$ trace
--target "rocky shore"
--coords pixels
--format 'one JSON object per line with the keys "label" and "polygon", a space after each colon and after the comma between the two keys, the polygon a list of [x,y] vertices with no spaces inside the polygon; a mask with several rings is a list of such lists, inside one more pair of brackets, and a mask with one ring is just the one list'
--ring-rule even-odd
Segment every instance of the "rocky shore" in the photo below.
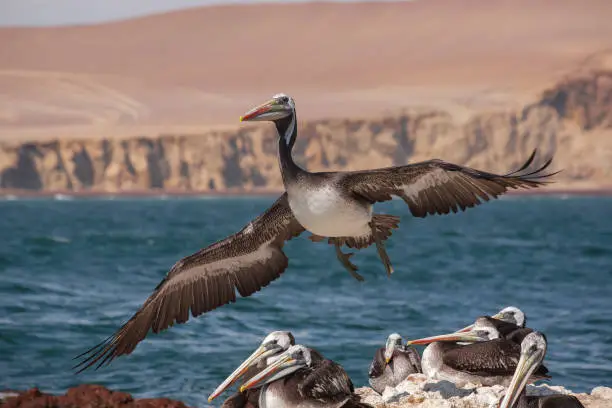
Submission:
{"label": "rocky shore", "polygon": [[41,392],[37,387],[26,391],[4,391],[0,392],[0,407],[5,408],[102,408],[187,408],[189,407],[181,402],[165,398],[135,399],[128,393],[110,390],[102,386],[96,385],[83,384],[69,389],[64,395],[52,395]]}
{"label": "rocky shore", "polygon": [[[361,396],[363,402],[375,408],[496,408],[505,392],[505,388],[498,385],[490,387],[481,387],[471,384],[467,384],[459,387],[448,381],[429,380],[422,374],[414,374],[394,388],[387,387],[382,396],[369,387],[357,388],[356,393]],[[590,394],[584,393],[575,393],[561,386],[550,386],[546,384],[536,386],[528,385],[527,390],[528,395],[570,394],[576,396],[586,408],[607,408],[612,407],[612,388],[604,387],[595,387]]]}
{"label": "rocky shore", "polygon": [[[479,387],[469,384],[459,387],[447,381],[427,380],[423,374],[414,374],[394,388],[387,388],[381,396],[369,387],[362,387],[355,390],[363,402],[375,408],[495,408],[504,394],[504,387],[499,386],[487,387]],[[110,390],[102,386],[84,384],[67,390],[66,394],[57,396],[44,393],[36,388],[25,391],[0,391],[0,407],[5,408],[148,408],[190,408],[182,402],[165,398],[134,398],[128,393]],[[596,387],[589,393],[575,393],[561,386],[551,386],[544,384],[536,386],[528,386],[528,395],[572,394],[576,396],[586,408],[608,408],[612,406],[612,388],[604,387]]]}

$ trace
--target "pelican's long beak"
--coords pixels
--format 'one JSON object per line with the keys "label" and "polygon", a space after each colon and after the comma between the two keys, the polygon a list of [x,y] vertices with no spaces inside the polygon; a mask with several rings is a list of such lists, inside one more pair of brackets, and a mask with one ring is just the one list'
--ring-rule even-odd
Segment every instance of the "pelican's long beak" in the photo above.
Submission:
{"label": "pelican's long beak", "polygon": [[269,350],[265,345],[261,345],[245,360],[241,363],[239,367],[232,372],[215,390],[208,398],[208,402],[210,402],[222,393],[229,387],[238,379],[248,370],[250,366],[254,365],[260,357],[264,356]]}
{"label": "pelican's long beak", "polygon": [[288,114],[284,104],[275,99],[272,99],[250,110],[242,116],[240,117],[240,121],[271,121],[282,118]]}
{"label": "pelican's long beak", "polygon": [[389,364],[389,363],[391,360],[394,352],[395,346],[395,344],[387,344],[385,348],[384,354],[385,364]]}
{"label": "pelican's long beak", "polygon": [[512,408],[516,402],[527,383],[531,375],[538,365],[538,361],[534,354],[530,355],[522,352],[518,363],[510,384],[507,389],[503,400],[499,408]]}
{"label": "pelican's long beak", "polygon": [[278,360],[271,364],[265,369],[255,376],[247,380],[240,388],[240,392],[243,392],[248,389],[260,385],[271,382],[283,377],[291,372],[295,371],[300,368],[303,364],[293,358],[288,354],[286,355],[281,355]]}
{"label": "pelican's long beak", "polygon": [[474,331],[468,331],[460,333],[458,332],[429,337],[413,340],[407,341],[407,345],[422,345],[431,343],[439,341],[454,342],[466,342],[471,343],[485,341],[489,339],[480,335]]}

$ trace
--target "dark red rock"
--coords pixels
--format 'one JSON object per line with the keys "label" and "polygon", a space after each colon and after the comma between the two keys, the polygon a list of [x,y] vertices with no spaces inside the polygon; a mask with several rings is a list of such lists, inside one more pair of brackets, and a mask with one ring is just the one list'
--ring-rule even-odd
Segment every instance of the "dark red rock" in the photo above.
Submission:
{"label": "dark red rock", "polygon": [[0,401],[1,408],[189,408],[180,401],[173,400],[166,398],[157,398],[135,399],[128,393],[117,391],[112,391],[105,387],[98,385],[83,384],[67,390],[66,394],[57,396],[43,393],[36,387],[26,391],[11,391],[19,394],[18,396],[8,397],[3,401]]}

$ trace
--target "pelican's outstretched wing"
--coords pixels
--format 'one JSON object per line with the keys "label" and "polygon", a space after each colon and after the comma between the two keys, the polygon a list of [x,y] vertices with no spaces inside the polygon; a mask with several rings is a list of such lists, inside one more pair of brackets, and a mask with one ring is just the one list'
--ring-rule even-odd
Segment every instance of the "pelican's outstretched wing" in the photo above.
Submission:
{"label": "pelican's outstretched wing", "polygon": [[97,363],[98,367],[111,361],[118,356],[131,353],[150,330],[157,333],[176,323],[185,323],[189,318],[189,311],[195,317],[228,303],[236,301],[236,289],[242,297],[246,297],[259,290],[281,275],[288,265],[288,259],[282,250],[284,242],[302,233],[304,229],[295,218],[288,204],[285,192],[269,209],[238,232],[199,251],[178,261],[136,313],[115,333],[103,342],[77,357],[83,359],[75,368],[80,368],[79,372]]}
{"label": "pelican's outstretched wing", "polygon": [[357,171],[340,174],[337,181],[354,194],[373,203],[391,200],[393,196],[398,196],[406,202],[415,217],[425,217],[429,214],[446,214],[481,204],[480,199],[487,201],[492,197],[496,198],[510,189],[534,188],[547,183],[544,179],[558,173],[541,174],[551,164],[552,157],[538,169],[531,171],[525,170],[532,164],[536,151],[535,149],[527,161],[519,170],[503,175],[498,175],[450,163],[437,159],[406,165],[373,170]]}

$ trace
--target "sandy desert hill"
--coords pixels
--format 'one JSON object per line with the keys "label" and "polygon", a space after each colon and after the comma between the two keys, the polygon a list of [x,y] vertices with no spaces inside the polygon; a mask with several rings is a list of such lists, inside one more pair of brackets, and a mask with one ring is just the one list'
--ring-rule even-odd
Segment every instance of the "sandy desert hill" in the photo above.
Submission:
{"label": "sandy desert hill", "polygon": [[411,2],[268,4],[205,7],[98,25],[45,28],[0,28],[0,190],[7,191],[133,192],[137,191],[210,192],[279,190],[282,186],[277,166],[272,127],[240,124],[237,119],[243,112],[277,92],[287,92],[297,99],[300,133],[295,158],[310,170],[350,170],[402,164],[434,157],[482,169],[505,172],[520,164],[537,146],[544,157],[555,154],[554,169],[562,169],[556,188],[612,188],[612,0],[418,0]]}
{"label": "sandy desert hill", "polygon": [[0,28],[0,138],[97,137],[189,130],[204,126],[234,124],[244,109],[281,90],[296,96],[301,119],[376,115],[399,107],[421,105],[441,107],[461,113],[467,110],[505,106],[519,106],[593,53],[612,47],[612,2],[605,0],[418,0],[413,2],[268,4],[205,7],[98,25],[45,28]]}

